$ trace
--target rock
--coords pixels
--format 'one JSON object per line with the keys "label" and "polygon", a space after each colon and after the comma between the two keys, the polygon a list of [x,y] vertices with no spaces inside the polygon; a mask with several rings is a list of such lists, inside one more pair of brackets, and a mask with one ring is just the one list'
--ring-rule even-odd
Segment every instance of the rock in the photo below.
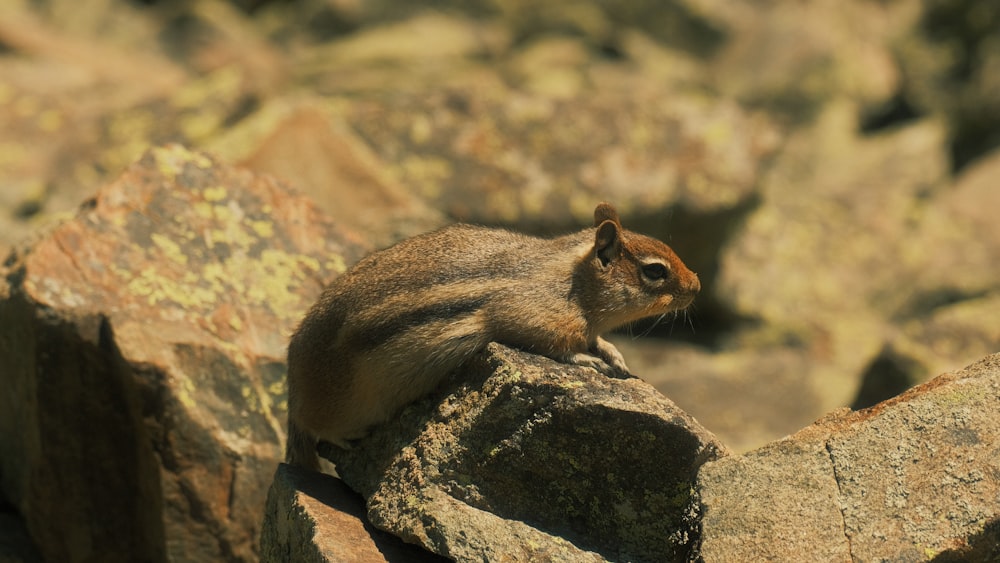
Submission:
{"label": "rock", "polygon": [[733,451],[742,453],[793,433],[815,420],[822,401],[810,376],[813,361],[808,354],[789,346],[751,347],[741,350],[709,351],[702,347],[681,343],[667,343],[657,338],[634,339],[613,335],[610,339],[623,354],[632,370],[707,428]]}
{"label": "rock", "polygon": [[938,370],[961,361],[968,361],[969,356],[983,356],[997,349],[996,343],[1000,341],[1000,326],[996,321],[1000,316],[1000,290],[994,290],[980,297],[961,298],[957,293],[950,296],[954,302],[931,307],[927,313],[907,320],[902,325],[894,345],[900,347],[905,346],[913,358],[918,360],[921,371]]}
{"label": "rock", "polygon": [[11,512],[7,506],[0,506],[0,563],[39,563],[43,561],[37,548],[32,541],[22,519],[15,513]]}
{"label": "rock", "polygon": [[963,170],[949,189],[943,190],[924,212],[923,228],[915,242],[922,252],[918,255],[926,265],[934,264],[935,268],[925,268],[926,275],[914,283],[920,292],[899,311],[901,316],[911,317],[936,308],[964,300],[981,297],[990,292],[1000,290],[1000,233],[993,210],[1000,206],[1000,192],[996,188],[996,179],[1000,171],[1000,148]]}
{"label": "rock", "polygon": [[[510,45],[509,34],[494,20],[469,17],[458,10],[435,10],[422,7],[409,17],[400,19],[398,15],[411,7],[392,6],[392,16],[351,34],[337,34],[329,40],[297,50],[292,72],[314,92],[325,94],[347,94],[350,98],[393,92],[424,93],[445,91],[458,84],[478,84],[483,87],[502,85],[502,81],[484,60],[497,56]],[[301,28],[288,30],[291,35],[300,35]]]}
{"label": "rock", "polygon": [[[309,0],[301,2],[186,3],[164,10],[147,2],[96,4],[81,19],[72,0],[0,3],[0,257],[24,235],[61,217],[151,145],[169,140],[219,151],[253,169],[281,175],[316,197],[338,224],[363,228],[365,240],[378,245],[426,228],[424,200],[454,218],[553,233],[587,224],[596,199],[614,200],[631,228],[665,239],[701,277],[704,289],[689,317],[701,350],[651,361],[649,376],[679,404],[741,451],[788,433],[836,406],[869,404],[910,384],[996,350],[1000,268],[996,207],[1000,40],[995,30],[1000,5],[965,0],[778,4],[682,0],[665,3],[581,0],[544,6],[507,0],[437,2],[433,8],[410,3]],[[123,339],[142,341],[149,329],[118,328],[124,311],[100,311],[52,333],[89,354],[128,356]],[[20,310],[5,297],[4,313],[36,325],[33,296]],[[9,414],[2,414],[3,444],[28,442]],[[38,401],[2,398],[0,403],[29,421]],[[33,472],[0,473],[2,491],[21,490]],[[11,336],[2,356],[36,346],[29,337]],[[224,327],[235,305],[197,321]],[[138,273],[122,292],[157,291]],[[162,353],[197,365],[201,348]],[[10,364],[26,375],[36,365]]]}
{"label": "rock", "polygon": [[375,247],[384,247],[404,238],[444,225],[444,218],[386,172],[388,167],[345,121],[334,103],[313,98],[280,101],[269,104],[211,143],[212,149],[229,159],[253,170],[270,174],[286,180],[313,199],[330,219],[338,225],[363,233]]}
{"label": "rock", "polygon": [[905,2],[900,4],[917,4],[918,21],[905,29],[892,42],[894,52],[903,72],[903,97],[913,107],[912,111],[942,116],[949,122],[951,133],[950,146],[956,170],[962,168],[1000,145],[1000,139],[996,132],[1000,126],[1000,98],[996,95],[1000,84],[1000,37],[996,30],[1000,27],[1000,6],[994,3],[981,4],[958,0],[947,0],[928,3]]}
{"label": "rock", "polygon": [[938,249],[931,252],[920,244],[920,209],[948,177],[947,156],[942,147],[945,132],[940,123],[928,120],[869,137],[856,135],[856,109],[851,103],[830,104],[811,128],[797,132],[788,142],[763,181],[763,202],[722,250],[717,295],[738,316],[761,321],[756,329],[732,344],[737,347],[789,341],[813,355],[812,378],[822,400],[814,416],[851,403],[861,375],[882,349],[892,318],[918,291],[918,283],[900,284],[900,280],[919,280],[934,264]]}
{"label": "rock", "polygon": [[850,405],[852,409],[857,410],[870,407],[880,402],[891,398],[907,390],[924,379],[924,365],[916,358],[895,346],[887,345],[864,372],[856,397]]}
{"label": "rock", "polygon": [[705,561],[761,559],[786,560],[891,560],[924,561],[940,556],[945,560],[996,560],[1000,555],[1000,480],[1000,422],[995,413],[1000,400],[1000,355],[992,355],[957,373],[946,373],[897,397],[861,411],[840,410],[792,436],[743,455],[724,458],[705,464],[698,473],[696,490],[701,502],[701,542],[699,556]]}
{"label": "rock", "polygon": [[[643,215],[661,231],[665,230],[664,211],[678,206],[704,217],[744,206],[754,197],[761,166],[777,147],[777,129],[762,115],[749,114],[728,101],[643,88],[637,84],[628,92],[622,92],[637,76],[622,77],[626,84],[567,97],[528,92],[492,84],[455,87],[428,96],[425,92],[375,93],[345,106],[345,118],[389,166],[390,173],[451,217],[465,221],[507,225],[538,232],[559,231],[589,223],[594,201],[604,198],[614,202],[624,217]],[[574,69],[572,42],[551,42],[536,45],[529,57],[543,60],[548,68],[562,64]],[[528,69],[515,72],[538,75]]]}
{"label": "rock", "polygon": [[728,38],[706,67],[716,88],[727,98],[739,100],[749,106],[766,107],[770,113],[795,121],[808,122],[831,100],[850,99],[862,108],[877,108],[886,104],[899,89],[900,71],[889,47],[891,38],[916,18],[895,6],[885,6],[862,2],[820,3],[763,6],[748,2],[733,3],[712,2],[708,11]]}
{"label": "rock", "polygon": [[384,425],[350,451],[331,448],[327,453],[342,479],[366,498],[370,522],[428,550],[457,560],[570,561],[596,560],[684,561],[695,539],[689,495],[693,474],[702,463],[726,454],[727,449],[695,421],[640,379],[614,380],[592,370],[565,365],[494,344],[438,394],[404,410],[400,417]]}
{"label": "rock", "polygon": [[417,547],[404,544],[399,538],[376,529],[364,520],[364,501],[337,478],[280,463],[268,494],[261,539],[261,561],[278,563],[289,562],[342,562],[375,563],[443,562],[447,560]]}
{"label": "rock", "polygon": [[[526,82],[513,89],[494,74],[477,82],[436,89],[432,94],[407,89],[373,92],[363,98],[349,98],[342,103],[342,118],[387,168],[381,173],[395,179],[454,220],[501,226],[541,235],[567,232],[591,223],[595,201],[613,201],[630,229],[667,241],[704,282],[699,304],[708,315],[725,316],[732,308],[717,305],[715,285],[721,250],[758,201],[757,187],[763,170],[778,147],[778,129],[764,114],[750,113],[726,100],[650,87],[639,72],[612,71],[602,87],[576,85],[577,74],[600,70],[590,61],[581,69],[581,48],[571,40],[538,42],[523,56],[507,61],[508,74],[543,77],[544,86]],[[538,90],[565,88],[582,90],[572,96]]]}
{"label": "rock", "polygon": [[[126,31],[109,42],[105,26],[96,22],[104,15],[92,14],[85,22],[78,21],[77,33],[67,33],[56,23],[15,2],[0,6],[0,42],[4,47],[0,62],[0,180],[0,256],[6,256],[11,246],[43,225],[53,224],[58,217],[72,210],[99,185],[101,165],[111,165],[116,172],[128,162],[103,157],[103,153],[118,152],[106,145],[95,147],[109,112],[121,118],[129,113],[122,110],[179,87],[188,76],[176,64],[151,54],[139,45],[149,46],[149,35],[155,33],[144,19],[124,4],[115,11],[115,29],[135,31],[134,44]],[[103,34],[87,37],[80,28],[92,23],[105,29]],[[129,162],[138,155],[130,154]]]}
{"label": "rock", "polygon": [[276,463],[282,458],[285,413],[284,360],[287,338],[304,309],[316,298],[324,281],[361,256],[360,245],[322,219],[314,206],[272,179],[221,165],[210,157],[175,145],[150,150],[115,182],[101,189],[77,214],[4,262],[0,294],[0,359],[5,392],[0,395],[0,492],[24,518],[28,531],[46,560],[255,560],[261,508]]}
{"label": "rock", "polygon": [[[1000,341],[1000,326],[996,321],[1000,312],[1000,235],[992,210],[1000,206],[1000,193],[995,188],[995,179],[1000,172],[1000,151],[996,151],[963,170],[949,190],[943,190],[932,200],[916,207],[917,228],[907,235],[903,253],[910,264],[909,272],[896,277],[911,277],[904,291],[883,289],[876,297],[897,293],[891,300],[894,304],[888,319],[893,325],[886,338],[885,351],[870,365],[865,377],[876,374],[880,359],[889,358],[895,369],[895,379],[902,385],[924,381],[927,374],[939,373],[996,351],[996,343]],[[883,394],[874,398],[880,401],[892,395]],[[902,391],[898,383],[894,390]]]}

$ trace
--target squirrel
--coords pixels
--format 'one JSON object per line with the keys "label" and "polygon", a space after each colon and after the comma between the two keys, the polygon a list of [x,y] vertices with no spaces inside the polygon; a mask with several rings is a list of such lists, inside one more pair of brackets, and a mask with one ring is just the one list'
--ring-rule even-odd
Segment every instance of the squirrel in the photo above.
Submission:
{"label": "squirrel", "polygon": [[316,447],[320,439],[344,448],[367,434],[369,427],[389,419],[406,405],[430,393],[447,375],[492,341],[540,354],[564,363],[589,366],[610,376],[632,377],[620,352],[600,335],[630,322],[687,308],[701,288],[699,280],[664,242],[623,229],[615,208],[603,202],[594,209],[594,227],[556,238],[544,239],[495,228],[456,224],[408,239],[369,255],[327,286],[295,331],[288,346],[288,432],[286,462],[319,471]]}

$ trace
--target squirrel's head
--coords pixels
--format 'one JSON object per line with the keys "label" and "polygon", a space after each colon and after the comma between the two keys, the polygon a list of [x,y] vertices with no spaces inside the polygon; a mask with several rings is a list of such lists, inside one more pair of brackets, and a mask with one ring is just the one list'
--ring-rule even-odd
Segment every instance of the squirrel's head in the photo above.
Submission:
{"label": "squirrel's head", "polygon": [[669,246],[655,239],[623,229],[617,211],[610,204],[600,203],[594,211],[595,238],[593,247],[587,257],[585,268],[593,273],[596,282],[597,295],[588,296],[588,300],[597,300],[594,319],[599,334],[640,319],[682,309],[689,306],[700,289],[699,277],[687,268]]}

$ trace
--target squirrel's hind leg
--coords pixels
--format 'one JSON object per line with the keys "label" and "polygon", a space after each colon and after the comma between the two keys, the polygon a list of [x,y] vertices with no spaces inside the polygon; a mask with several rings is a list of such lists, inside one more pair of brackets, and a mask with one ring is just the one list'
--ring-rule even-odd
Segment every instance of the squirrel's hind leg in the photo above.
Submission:
{"label": "squirrel's hind leg", "polygon": [[317,438],[304,430],[291,420],[289,420],[286,447],[286,454],[285,459],[286,463],[319,472],[321,469],[319,459],[316,450],[317,442]]}

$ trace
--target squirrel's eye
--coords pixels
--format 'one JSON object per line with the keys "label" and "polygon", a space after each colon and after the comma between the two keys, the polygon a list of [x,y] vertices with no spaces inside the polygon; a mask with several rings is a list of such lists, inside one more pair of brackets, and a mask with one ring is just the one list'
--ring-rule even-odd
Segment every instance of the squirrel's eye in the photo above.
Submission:
{"label": "squirrel's eye", "polygon": [[668,269],[663,264],[657,263],[653,263],[642,266],[642,271],[644,276],[652,280],[659,280],[667,277],[668,273]]}

